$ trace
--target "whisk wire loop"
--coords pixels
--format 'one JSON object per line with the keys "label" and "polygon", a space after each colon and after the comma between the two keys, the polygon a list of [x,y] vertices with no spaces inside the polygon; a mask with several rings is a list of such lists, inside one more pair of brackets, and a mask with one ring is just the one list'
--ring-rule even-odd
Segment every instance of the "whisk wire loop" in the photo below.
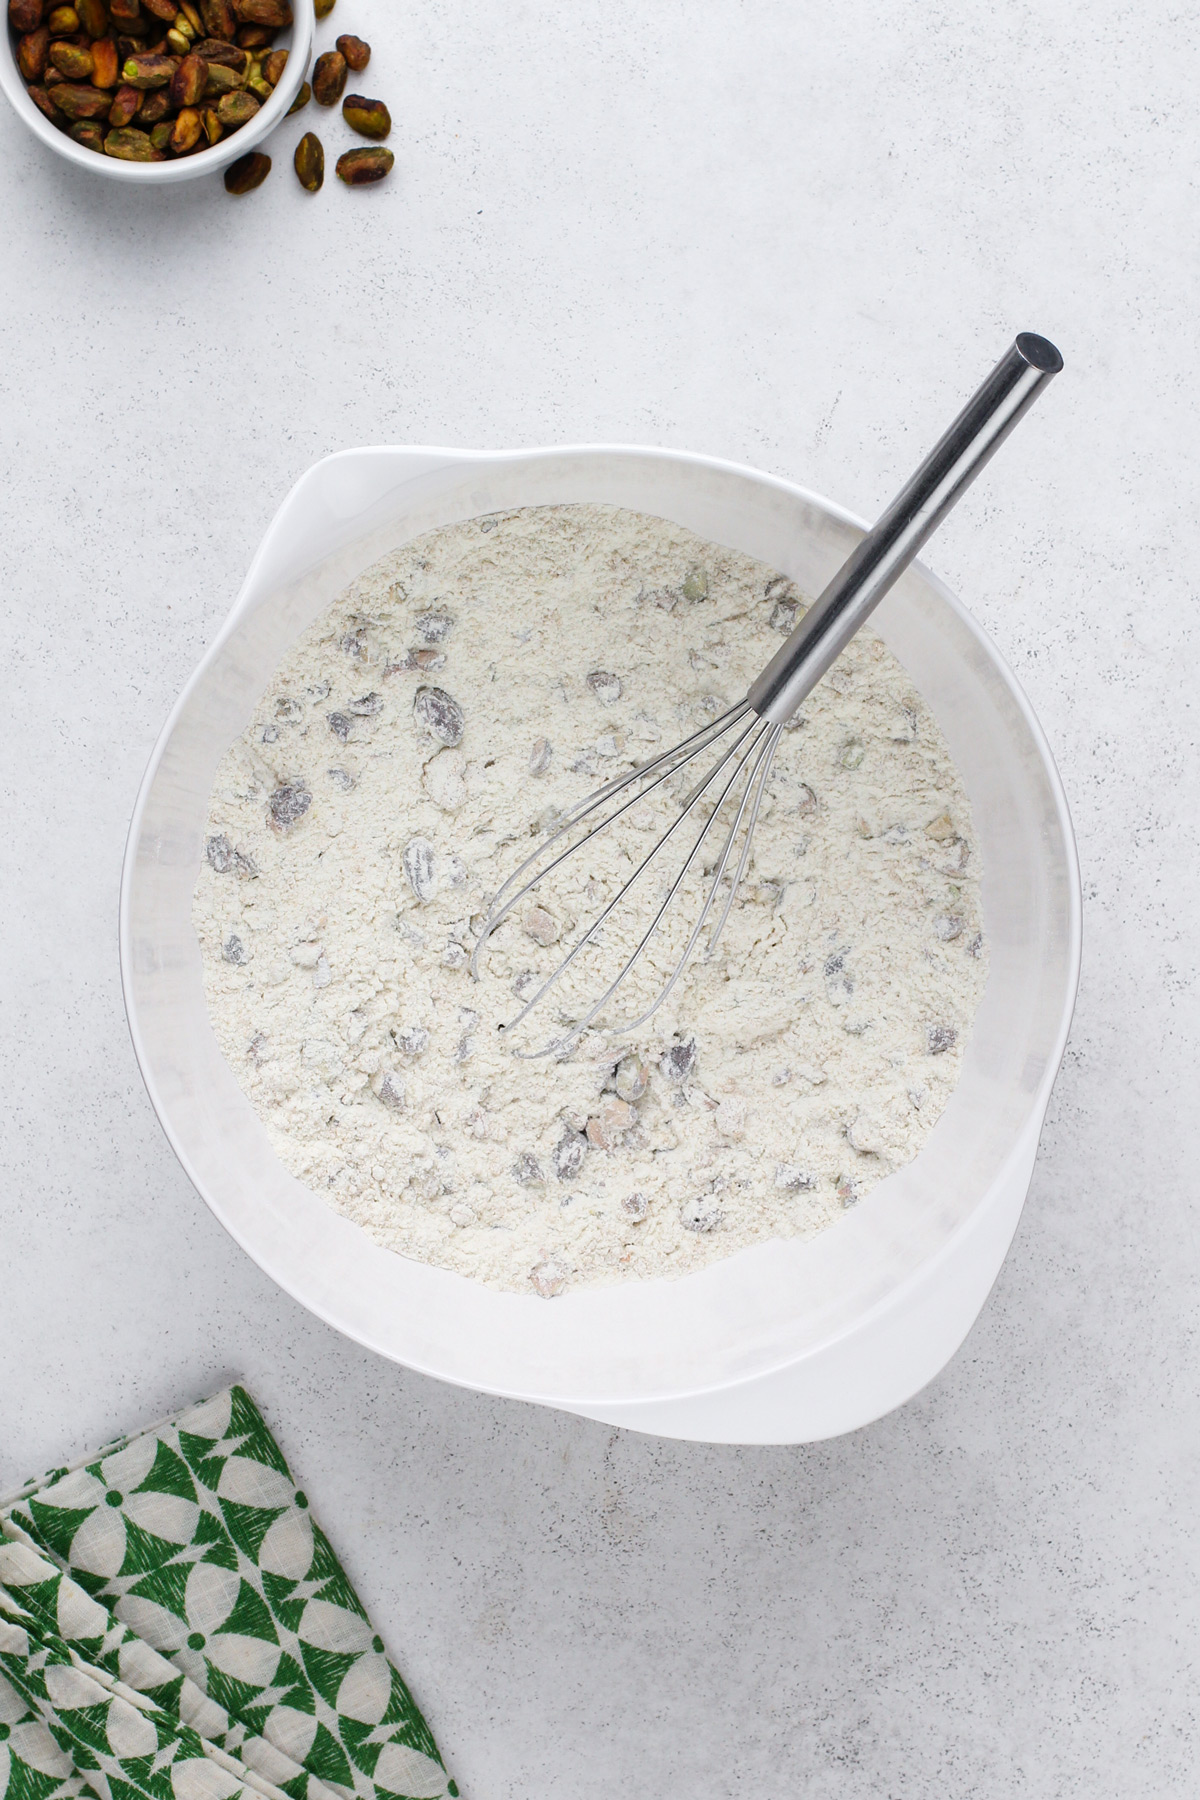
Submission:
{"label": "whisk wire loop", "polygon": [[783,728],[777,725],[768,733],[760,763],[754,778],[754,798],[737,871],[731,883],[720,918],[710,937],[705,956],[710,959],[715,951],[739,888],[746,872],[760,808],[770,770]]}
{"label": "whisk wire loop", "polygon": [[[576,854],[669,779],[687,761],[714,743],[751,710],[744,700],[683,741],[610,782],[569,811],[542,843],[523,860],[496,893],[470,962],[471,975],[477,978],[479,958],[488,940],[518,905],[567,858]],[[505,896],[528,870],[541,861],[551,847],[607,801],[634,784],[652,775],[657,777],[551,861],[506,900]]]}
{"label": "whisk wire loop", "polygon": [[[658,1011],[673,990],[688,964],[718,894],[731,853],[739,835],[748,803],[751,809],[736,873],[732,880],[720,918],[710,937],[705,959],[713,954],[745,872],[766,780],[782,728],[769,725],[757,738],[752,750],[743,761],[743,768],[754,753],[754,764],[728,833],[703,906],[683,951],[677,960],[669,978],[649,1008],[631,1020],[622,1020],[610,1028],[615,1033],[628,1033],[641,1027]],[[693,850],[693,856],[720,811],[719,804],[707,822]],[[639,948],[639,954],[657,926],[666,908],[665,903]],[[632,959],[610,988],[605,1001],[610,997],[632,966]],[[682,881],[686,866],[675,886]]]}
{"label": "whisk wire loop", "polygon": [[[556,1053],[585,1032],[639,960],[679,890],[711,826],[764,736],[771,736],[773,729],[754,718],[717,760],[680,809],[675,819],[596,919],[587,927],[563,960],[503,1030],[511,1031],[520,1025],[571,966],[585,947],[591,942],[646,870],[698,807],[706,793],[732,761],[735,765],[714,807],[702,827],[649,926],[613,982],[589,1011],[572,1025],[566,1039],[558,1039],[536,1052],[517,1053],[532,1058]],[[538,876],[527,887],[534,887],[544,876]],[[749,739],[749,747],[738,757]],[[574,854],[578,845],[565,854]]]}

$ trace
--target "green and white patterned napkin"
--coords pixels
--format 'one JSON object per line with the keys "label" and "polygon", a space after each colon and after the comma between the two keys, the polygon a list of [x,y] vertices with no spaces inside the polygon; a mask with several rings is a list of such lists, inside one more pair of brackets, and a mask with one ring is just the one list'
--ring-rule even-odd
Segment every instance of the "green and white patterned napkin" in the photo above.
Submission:
{"label": "green and white patterned napkin", "polygon": [[158,1428],[113,1444],[82,1465],[52,1472],[0,1508],[0,1800],[400,1800],[453,1800],[459,1791],[446,1773],[433,1738],[251,1397],[236,1385]]}

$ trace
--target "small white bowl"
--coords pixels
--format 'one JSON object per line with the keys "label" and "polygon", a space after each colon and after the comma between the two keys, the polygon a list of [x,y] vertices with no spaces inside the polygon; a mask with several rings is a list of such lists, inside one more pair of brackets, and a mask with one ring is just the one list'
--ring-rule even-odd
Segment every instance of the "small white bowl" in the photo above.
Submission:
{"label": "small white bowl", "polygon": [[128,162],[86,148],[49,121],[32,101],[17,65],[11,31],[0,53],[0,84],[17,114],[36,136],[64,159],[92,173],[125,183],[142,184],[174,183],[218,172],[262,142],[289,111],[306,77],[315,29],[314,0],[293,0],[294,22],[290,32],[281,34],[277,45],[290,53],[282,79],[272,95],[250,122],[202,152],[157,163]]}

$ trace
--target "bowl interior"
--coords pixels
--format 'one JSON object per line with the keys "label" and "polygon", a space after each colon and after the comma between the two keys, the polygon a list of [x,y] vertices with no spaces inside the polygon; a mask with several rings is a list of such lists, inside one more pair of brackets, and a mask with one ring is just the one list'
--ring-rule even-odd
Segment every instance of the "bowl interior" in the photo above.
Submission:
{"label": "bowl interior", "polygon": [[1078,907],[1074,852],[1059,782],[1029,707],[982,632],[946,590],[917,564],[876,615],[879,629],[932,708],[956,758],[972,802],[984,868],[983,901],[992,968],[957,1090],[919,1157],[817,1238],[762,1244],[685,1278],[570,1292],[549,1304],[533,1296],[501,1293],[382,1250],[285,1171],[219,1051],[207,1018],[191,905],[214,772],[291,643],[353,577],[398,543],[442,524],[513,506],[594,501],[655,513],[776,566],[816,593],[862,534],[855,522],[811,494],[748,470],[664,451],[586,449],[492,455],[410,450],[350,451],[310,469],[275,519],[229,621],[175,709],[150,765],[133,822],[122,897],[122,960],[133,1039],[152,1098],[173,1145],[205,1200],[260,1265],[304,1304],[348,1335],[399,1361],[452,1381],[564,1405],[615,1403],[702,1392],[779,1368],[847,1332],[919,1270],[982,1205],[1044,1103],[1062,1052],[1074,991]]}
{"label": "bowl interior", "polygon": [[86,149],[46,118],[32,102],[16,63],[16,39],[10,27],[6,29],[4,45],[0,48],[0,85],[20,118],[43,143],[68,161],[95,175],[135,185],[164,185],[216,173],[260,143],[286,115],[303,82],[311,53],[315,26],[313,0],[293,0],[294,24],[278,34],[274,47],[288,50],[289,59],[275,92],[247,124],[210,147],[192,155],[156,163],[131,163]]}

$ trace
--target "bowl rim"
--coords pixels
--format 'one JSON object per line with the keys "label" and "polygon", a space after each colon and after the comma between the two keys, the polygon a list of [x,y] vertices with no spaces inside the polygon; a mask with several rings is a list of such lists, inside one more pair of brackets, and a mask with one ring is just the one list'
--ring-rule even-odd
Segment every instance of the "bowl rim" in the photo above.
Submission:
{"label": "bowl rim", "polygon": [[728,459],[665,447],[614,443],[585,443],[489,450],[425,445],[358,446],[334,452],[309,465],[285,495],[266,529],[230,611],[174,703],[154,745],[133,808],[121,870],[118,937],[123,1000],[136,1059],[159,1123],[191,1184],[228,1233],[265,1274],[308,1311],[342,1335],[392,1362],[466,1390],[575,1410],[681,1401],[728,1392],[823,1356],[833,1345],[905,1303],[936,1269],[953,1257],[987,1208],[1004,1193],[1036,1148],[1049,1098],[1065,1052],[1077,997],[1082,959],[1082,888],[1077,846],[1064,787],[1046,736],[1018,679],[986,631],[962,601],[920,561],[913,565],[966,626],[1010,693],[1043,764],[1062,841],[1068,914],[1066,977],[1057,1029],[1023,1125],[977,1204],[932,1251],[847,1325],[796,1355],[785,1354],[743,1374],[631,1397],[591,1395],[575,1404],[559,1391],[542,1391],[459,1375],[396,1351],[375,1334],[348,1321],[334,1306],[312,1298],[274,1269],[227,1217],[174,1131],[138,1021],[131,913],[142,823],[154,784],[177,724],[210,667],[253,605],[259,572],[273,552],[281,524],[317,472],[337,463],[379,458],[432,459],[439,467],[457,463],[535,462],[583,454],[653,458],[746,478],[814,507],[861,532],[869,528],[861,517],[795,482]]}
{"label": "bowl rim", "polygon": [[66,161],[99,176],[136,185],[164,185],[217,173],[260,143],[286,115],[305,80],[315,32],[314,0],[292,0],[293,20],[288,59],[282,80],[254,118],[233,134],[197,154],[159,163],[133,163],[87,149],[47,119],[31,100],[15,59],[12,28],[5,25],[6,42],[0,57],[0,86],[20,119],[37,138]]}

